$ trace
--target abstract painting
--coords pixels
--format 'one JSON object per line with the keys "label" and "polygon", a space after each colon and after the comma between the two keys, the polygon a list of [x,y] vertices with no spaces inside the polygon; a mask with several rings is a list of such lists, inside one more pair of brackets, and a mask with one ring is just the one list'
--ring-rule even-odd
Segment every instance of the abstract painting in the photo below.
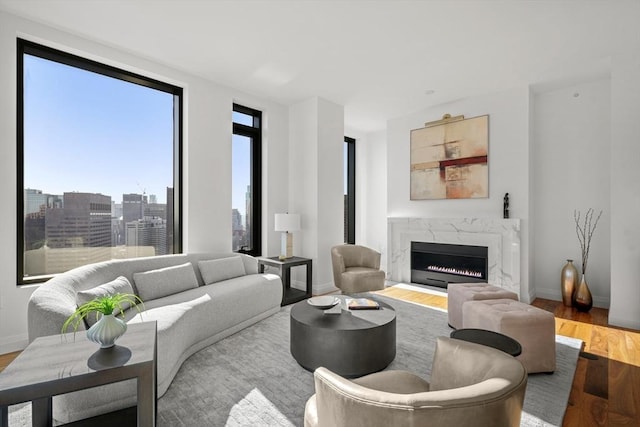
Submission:
{"label": "abstract painting", "polygon": [[444,120],[437,122],[442,124],[431,125],[411,131],[410,172],[410,200],[443,199],[488,198],[488,115],[473,118],[448,121]]}

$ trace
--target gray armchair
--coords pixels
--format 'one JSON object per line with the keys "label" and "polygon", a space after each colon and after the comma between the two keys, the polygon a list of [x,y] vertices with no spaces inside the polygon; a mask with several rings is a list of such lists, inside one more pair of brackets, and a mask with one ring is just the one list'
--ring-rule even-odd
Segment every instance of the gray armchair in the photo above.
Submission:
{"label": "gray armchair", "polygon": [[507,354],[486,346],[444,337],[438,337],[432,368],[430,383],[411,373],[404,371],[383,371],[352,380],[346,379],[322,367],[318,368],[314,374],[316,393],[306,403],[304,422],[305,427],[447,426],[474,426],[519,427],[527,380],[527,373],[521,362]]}
{"label": "gray armchair", "polygon": [[341,289],[344,294],[350,294],[384,289],[385,277],[385,272],[380,269],[380,260],[381,254],[374,250],[364,246],[347,244],[332,247],[331,251],[334,280],[335,286]]}

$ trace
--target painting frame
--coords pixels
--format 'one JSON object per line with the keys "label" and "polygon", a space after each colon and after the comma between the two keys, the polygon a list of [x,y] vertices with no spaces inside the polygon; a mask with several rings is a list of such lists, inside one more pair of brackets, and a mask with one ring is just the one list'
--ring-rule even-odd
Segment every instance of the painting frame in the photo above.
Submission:
{"label": "painting frame", "polygon": [[410,200],[472,199],[489,197],[489,114],[466,119],[462,116],[426,124],[425,127],[411,130],[410,135]]}

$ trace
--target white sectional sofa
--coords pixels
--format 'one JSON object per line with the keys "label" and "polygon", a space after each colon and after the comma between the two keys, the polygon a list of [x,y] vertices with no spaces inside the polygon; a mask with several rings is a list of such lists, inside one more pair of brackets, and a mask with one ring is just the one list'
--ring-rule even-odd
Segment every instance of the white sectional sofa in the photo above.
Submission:
{"label": "white sectional sofa", "polygon": [[[228,253],[224,254],[182,254],[123,260],[114,260],[80,267],[55,277],[39,287],[32,295],[28,308],[29,341],[41,336],[59,334],[63,323],[76,309],[78,292],[91,292],[112,281],[130,282],[134,292],[143,299],[145,311],[140,314],[135,308],[125,311],[127,322],[157,321],[157,372],[158,398],[166,392],[182,363],[192,354],[205,347],[279,311],[283,289],[280,277],[270,274],[259,274],[257,260],[247,255]],[[85,390],[53,397],[53,416],[55,421],[66,423],[135,405],[136,387],[135,379],[93,389]]]}

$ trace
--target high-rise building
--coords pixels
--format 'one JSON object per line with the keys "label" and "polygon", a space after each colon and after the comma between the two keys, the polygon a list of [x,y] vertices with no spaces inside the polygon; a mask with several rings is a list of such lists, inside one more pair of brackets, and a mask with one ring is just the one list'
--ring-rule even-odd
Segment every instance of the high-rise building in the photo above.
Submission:
{"label": "high-rise building", "polygon": [[46,275],[65,271],[80,265],[107,260],[111,258],[112,233],[111,228],[111,197],[100,194],[99,193],[64,193],[62,207],[47,208],[45,216],[45,237],[47,246],[52,252],[47,256],[46,267]]}
{"label": "high-rise building", "polygon": [[31,213],[24,216],[24,249],[25,251],[37,249],[44,246],[46,241],[45,238],[45,217],[44,213]]}
{"label": "high-rise building", "polygon": [[167,253],[170,254],[174,253],[174,226],[175,228],[174,219],[174,191],[172,187],[167,187],[166,192],[166,243]]}
{"label": "high-rise building", "polygon": [[242,217],[238,209],[234,208],[232,211],[232,250],[236,251],[246,244],[245,237],[245,231],[242,224]]}
{"label": "high-rise building", "polygon": [[124,228],[122,218],[122,204],[117,204],[112,199],[111,206],[111,222],[112,242],[112,246],[119,246],[124,244]]}
{"label": "high-rise building", "polygon": [[123,220],[125,224],[134,221],[144,218],[144,210],[147,203],[147,196],[143,194],[137,194],[132,193],[128,194],[123,194]]}
{"label": "high-rise building", "polygon": [[251,233],[252,228],[251,223],[252,225],[252,218],[251,214],[252,210],[252,206],[251,185],[247,185],[247,190],[245,196],[245,246],[251,248],[253,244],[253,237]]}
{"label": "high-rise building", "polygon": [[239,230],[243,230],[242,219],[241,215],[238,209],[234,208],[233,210],[232,208],[232,230],[235,231]]}
{"label": "high-rise building", "polygon": [[122,203],[115,203],[115,201],[112,201],[112,215],[113,217],[123,219],[123,207]]}
{"label": "high-rise building", "polygon": [[158,218],[146,218],[145,221],[149,230],[148,236],[149,240],[149,245],[154,247],[156,255],[163,255],[167,254],[166,235],[166,227],[167,225],[165,220]]}
{"label": "high-rise building", "polygon": [[166,204],[149,203],[144,206],[144,213],[143,217],[147,217],[160,218],[166,221],[167,209]]}
{"label": "high-rise building", "polygon": [[24,199],[25,209],[24,211],[25,215],[36,213],[40,211],[41,206],[46,204],[47,195],[42,193],[42,190],[32,189],[24,189]]}
{"label": "high-rise building", "polygon": [[43,247],[45,243],[45,213],[47,208],[61,208],[63,203],[61,196],[43,193],[41,190],[33,189],[24,189],[24,196],[25,213],[24,222],[24,250],[31,250]]}
{"label": "high-rise building", "polygon": [[163,255],[167,253],[166,240],[166,223],[163,219],[147,217],[143,219],[126,223],[126,244],[128,248],[150,246],[154,247],[155,255]]}
{"label": "high-rise building", "polygon": [[61,196],[44,193],[40,190],[34,189],[25,189],[24,192],[25,215],[36,213],[43,213],[44,209],[63,206]]}

